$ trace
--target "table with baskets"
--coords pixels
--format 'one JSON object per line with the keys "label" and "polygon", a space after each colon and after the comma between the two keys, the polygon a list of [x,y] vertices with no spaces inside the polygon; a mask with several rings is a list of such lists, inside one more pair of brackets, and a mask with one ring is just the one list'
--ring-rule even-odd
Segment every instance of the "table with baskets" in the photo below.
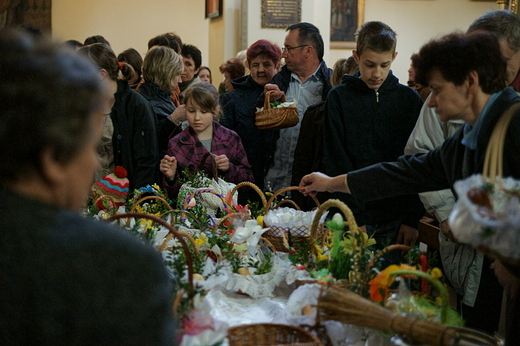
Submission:
{"label": "table with baskets", "polygon": [[[129,228],[130,219],[148,219],[161,226],[161,234],[158,248],[165,254],[176,244],[181,251],[186,262],[184,273],[178,277],[186,282],[177,293],[173,309],[178,313],[187,299],[190,303],[190,312],[178,316],[184,323],[182,345],[188,346],[217,344],[234,346],[255,345],[406,345],[400,338],[391,339],[388,335],[374,329],[394,330],[426,345],[455,345],[461,338],[462,332],[449,327],[394,314],[390,311],[338,285],[321,285],[304,270],[293,265],[289,259],[292,244],[308,243],[311,252],[323,245],[327,236],[323,221],[328,209],[332,207],[338,208],[344,215],[350,230],[358,229],[350,209],[340,201],[330,200],[322,204],[314,199],[318,208],[314,213],[311,223],[305,226],[286,229],[275,225],[262,230],[262,236],[258,248],[270,253],[274,267],[270,273],[259,275],[241,275],[234,273],[203,273],[207,281],[199,280],[194,268],[202,262],[211,263],[211,256],[202,256],[207,252],[198,245],[202,238],[198,237],[196,228],[201,226],[193,216],[194,229],[177,227],[179,221],[191,217],[187,206],[197,191],[187,195],[185,203],[180,210],[166,210],[167,218],[136,212],[115,215],[110,218]],[[259,191],[266,213],[273,208],[281,208],[281,204],[288,203],[294,208],[299,209],[292,201],[285,199],[275,204],[277,195],[299,188],[291,187],[276,192],[267,202],[263,193]],[[334,303],[327,305],[327,297],[334,297],[352,318],[346,320],[342,317],[335,320],[322,316],[332,316],[336,307]],[[134,203],[133,208],[147,200],[156,199],[161,203],[169,204],[161,198],[148,196]],[[241,183],[236,186],[232,193],[244,186],[257,189],[252,183]],[[478,344],[498,345],[498,340],[488,339],[483,343],[480,339]],[[215,225],[215,229],[225,224],[225,220],[219,220]],[[268,282],[254,281],[265,275]],[[241,279],[248,283],[241,289]],[[245,217],[243,213],[229,213]],[[262,286],[262,290],[255,290],[255,286]],[[362,246],[354,241],[353,246]],[[205,189],[204,193],[214,193]],[[218,196],[225,202],[224,196]],[[353,277],[354,281],[362,279]]]}

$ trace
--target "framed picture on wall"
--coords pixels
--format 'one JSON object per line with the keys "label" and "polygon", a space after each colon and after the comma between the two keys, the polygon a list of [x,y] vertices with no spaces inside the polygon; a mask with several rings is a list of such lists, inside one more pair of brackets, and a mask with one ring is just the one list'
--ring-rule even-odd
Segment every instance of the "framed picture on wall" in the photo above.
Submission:
{"label": "framed picture on wall", "polygon": [[331,12],[330,49],[344,49],[355,48],[355,33],[364,21],[364,16],[365,0],[331,0]]}
{"label": "framed picture on wall", "polygon": [[214,18],[218,17],[222,15],[222,1],[224,0],[206,0],[205,11],[205,18]]}

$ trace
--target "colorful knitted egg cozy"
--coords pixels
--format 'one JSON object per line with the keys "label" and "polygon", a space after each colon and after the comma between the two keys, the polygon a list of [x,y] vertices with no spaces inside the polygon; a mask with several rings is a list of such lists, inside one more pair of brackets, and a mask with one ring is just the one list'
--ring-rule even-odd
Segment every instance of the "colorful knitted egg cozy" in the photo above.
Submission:
{"label": "colorful knitted egg cozy", "polygon": [[93,195],[101,196],[106,195],[112,198],[116,205],[120,206],[126,203],[126,201],[129,191],[129,181],[127,178],[127,172],[125,168],[121,166],[116,166],[114,172],[103,177],[96,181],[92,187]]}

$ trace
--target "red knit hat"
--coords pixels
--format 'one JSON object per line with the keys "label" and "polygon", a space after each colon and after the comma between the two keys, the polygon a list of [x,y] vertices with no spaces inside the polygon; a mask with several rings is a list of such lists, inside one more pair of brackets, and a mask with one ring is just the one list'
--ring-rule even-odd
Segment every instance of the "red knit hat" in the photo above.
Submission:
{"label": "red knit hat", "polygon": [[127,172],[125,168],[121,166],[116,166],[114,172],[101,178],[93,184],[92,189],[93,194],[98,196],[103,195],[107,195],[111,197],[118,207],[125,204],[129,191],[129,181],[127,178]]}

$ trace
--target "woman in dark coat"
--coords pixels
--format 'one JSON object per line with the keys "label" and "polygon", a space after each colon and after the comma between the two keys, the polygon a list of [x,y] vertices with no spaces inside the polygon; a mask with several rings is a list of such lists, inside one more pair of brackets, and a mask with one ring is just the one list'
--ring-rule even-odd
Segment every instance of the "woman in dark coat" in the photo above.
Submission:
{"label": "woman in dark coat", "polygon": [[115,55],[110,46],[100,43],[96,43],[81,48],[78,52],[91,60],[99,67],[101,76],[109,92],[113,96],[112,100],[113,104],[110,113],[106,114],[103,136],[103,144],[99,149],[100,158],[102,163],[103,169],[99,177],[113,173],[115,166],[122,166],[127,170],[130,183],[130,192],[137,188],[158,182],[158,156],[156,128],[152,110],[149,104],[141,95],[130,89],[127,82],[119,79],[120,72],[127,78],[134,73],[129,64],[118,62]]}

